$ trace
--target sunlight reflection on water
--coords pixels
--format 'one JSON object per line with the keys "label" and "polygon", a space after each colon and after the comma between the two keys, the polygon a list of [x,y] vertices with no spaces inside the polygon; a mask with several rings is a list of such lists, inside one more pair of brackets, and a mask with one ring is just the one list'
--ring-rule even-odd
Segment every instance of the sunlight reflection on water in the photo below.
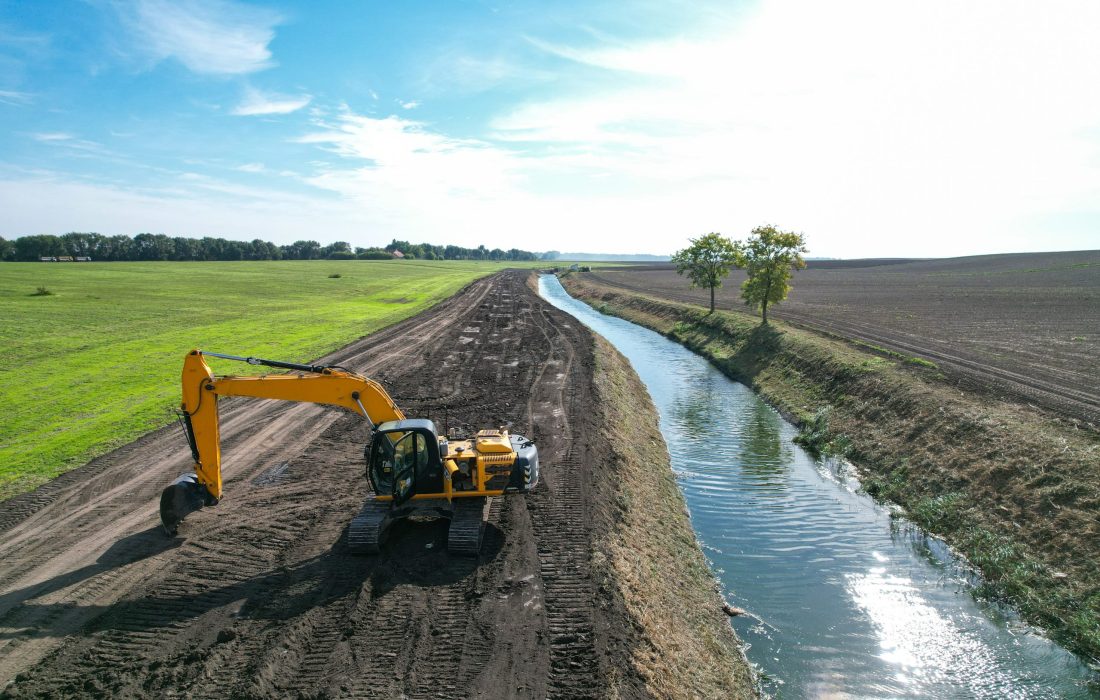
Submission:
{"label": "sunlight reflection on water", "polygon": [[1085,682],[1093,676],[1086,665],[994,606],[979,605],[967,593],[973,574],[938,541],[923,534],[858,492],[858,484],[841,465],[815,460],[791,442],[797,431],[744,386],[730,381],[697,355],[649,330],[599,313],[569,297],[552,275],[539,278],[542,296],[604,336],[630,360],[655,402],[673,466],[704,553],[728,597],[755,615],[732,620],[740,636],[750,645],[746,655],[763,673],[766,691],[783,698],[1100,698]]}

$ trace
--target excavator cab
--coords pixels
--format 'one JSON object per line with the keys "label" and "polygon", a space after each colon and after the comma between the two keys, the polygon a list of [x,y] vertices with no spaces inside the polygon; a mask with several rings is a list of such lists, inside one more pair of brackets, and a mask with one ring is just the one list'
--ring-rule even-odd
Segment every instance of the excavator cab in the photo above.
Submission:
{"label": "excavator cab", "polygon": [[368,453],[368,477],[375,493],[382,496],[390,495],[395,506],[403,504],[418,493],[440,493],[443,489],[443,468],[439,452],[439,442],[433,422],[425,418],[383,422],[374,430]]}

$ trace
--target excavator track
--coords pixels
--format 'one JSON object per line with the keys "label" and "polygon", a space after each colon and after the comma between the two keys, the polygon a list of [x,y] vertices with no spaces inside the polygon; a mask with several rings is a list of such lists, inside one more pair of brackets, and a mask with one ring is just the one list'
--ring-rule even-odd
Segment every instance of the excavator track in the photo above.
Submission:
{"label": "excavator track", "polygon": [[486,520],[493,498],[463,498],[454,500],[454,509],[449,528],[447,547],[449,553],[461,556],[477,556],[481,548]]}
{"label": "excavator track", "polygon": [[376,501],[373,497],[364,503],[363,507],[351,522],[348,531],[348,542],[349,550],[355,554],[377,554],[380,550],[380,545],[385,531],[391,521],[391,510],[389,502]]}

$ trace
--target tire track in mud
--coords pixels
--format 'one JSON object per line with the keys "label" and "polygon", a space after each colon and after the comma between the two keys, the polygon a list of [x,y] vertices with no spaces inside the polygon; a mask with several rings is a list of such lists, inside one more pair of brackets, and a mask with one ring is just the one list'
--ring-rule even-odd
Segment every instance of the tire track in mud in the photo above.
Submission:
{"label": "tire track in mud", "polygon": [[[568,417],[574,413],[577,385],[573,373],[574,351],[563,332],[572,324],[550,321],[548,309],[540,309],[540,328],[554,352],[540,371],[540,380],[551,370],[557,370],[549,381],[537,381],[528,405],[541,405],[541,412],[555,417],[552,434],[558,436],[557,452],[561,455],[557,470],[547,481],[548,490],[532,495],[530,508],[536,532],[541,579],[545,590],[550,649],[550,673],[548,697],[590,697],[602,694],[598,681],[600,677],[595,646],[595,624],[594,593],[589,562],[592,541],[586,534],[585,491],[574,436]],[[548,432],[535,426],[537,435]]]}
{"label": "tire track in mud", "polygon": [[546,306],[525,285],[526,272],[481,279],[444,304],[323,358],[380,379],[405,412],[466,429],[513,424],[539,441],[544,484],[530,496],[495,499],[483,552],[476,561],[451,557],[445,553],[446,526],[439,522],[399,522],[378,557],[351,557],[346,548],[346,525],[367,494],[362,465],[363,423],[352,415],[311,405],[249,401],[227,402],[223,414],[226,497],[219,506],[191,515],[175,541],[164,538],[156,529],[156,499],[161,488],[189,465],[189,451],[173,429],[165,428],[78,471],[46,492],[0,506],[0,655],[0,684],[18,677],[0,696],[288,697],[293,696],[448,698],[478,693],[498,697],[589,697],[603,694],[589,558],[592,535],[587,513],[582,425],[573,418],[587,399],[591,365],[575,361],[579,352],[591,355],[591,337]]}

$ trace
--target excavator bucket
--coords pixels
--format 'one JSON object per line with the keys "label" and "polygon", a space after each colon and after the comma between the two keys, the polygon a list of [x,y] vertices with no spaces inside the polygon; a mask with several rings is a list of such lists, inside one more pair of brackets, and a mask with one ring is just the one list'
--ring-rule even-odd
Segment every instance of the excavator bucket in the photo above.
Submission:
{"label": "excavator bucket", "polygon": [[168,536],[175,536],[179,523],[188,515],[204,507],[209,499],[206,489],[198,483],[197,474],[189,473],[180,476],[162,492],[160,503],[160,515],[162,524]]}

